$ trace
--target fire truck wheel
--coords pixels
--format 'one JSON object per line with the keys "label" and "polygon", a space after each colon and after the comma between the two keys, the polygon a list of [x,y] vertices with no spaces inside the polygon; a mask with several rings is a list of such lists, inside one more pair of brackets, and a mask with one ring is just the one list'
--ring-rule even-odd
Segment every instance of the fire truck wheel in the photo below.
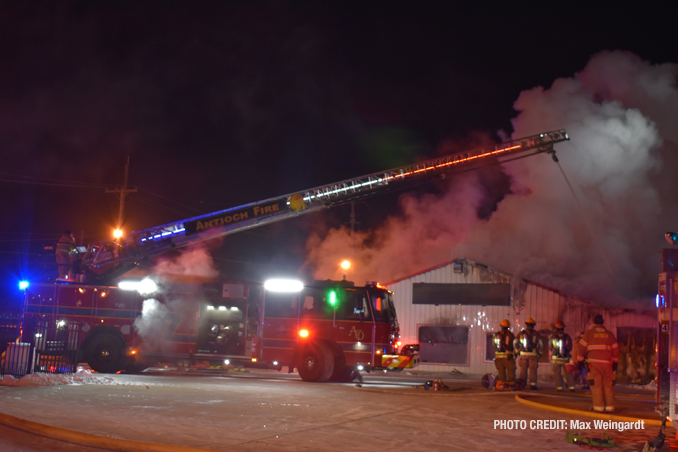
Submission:
{"label": "fire truck wheel", "polygon": [[334,370],[334,357],[332,352],[327,345],[321,342],[314,342],[306,345],[302,350],[301,362],[298,368],[299,374],[303,381],[314,382],[323,382],[329,380]]}
{"label": "fire truck wheel", "polygon": [[123,369],[126,362],[126,357],[124,351],[125,348],[121,341],[111,334],[105,333],[101,333],[92,338],[87,347],[87,361],[90,367],[97,372],[102,373],[114,373]]}
{"label": "fire truck wheel", "polygon": [[344,367],[338,370],[336,369],[329,381],[344,383],[351,382],[355,378],[351,378],[353,374],[353,369]]}

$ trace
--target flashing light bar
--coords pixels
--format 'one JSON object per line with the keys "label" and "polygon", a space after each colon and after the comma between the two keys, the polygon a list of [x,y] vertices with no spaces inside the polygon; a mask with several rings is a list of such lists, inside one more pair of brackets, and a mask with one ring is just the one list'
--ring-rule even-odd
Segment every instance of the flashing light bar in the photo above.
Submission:
{"label": "flashing light bar", "polygon": [[144,242],[148,240],[153,240],[165,237],[171,235],[183,232],[185,231],[185,228],[181,227],[173,231],[163,231],[165,232],[158,233],[152,236],[146,237],[140,239],[141,242]]}

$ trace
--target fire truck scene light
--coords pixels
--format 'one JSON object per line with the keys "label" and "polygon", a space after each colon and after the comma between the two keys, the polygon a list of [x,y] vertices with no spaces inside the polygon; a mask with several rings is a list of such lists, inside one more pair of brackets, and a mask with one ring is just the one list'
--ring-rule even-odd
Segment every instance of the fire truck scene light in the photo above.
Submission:
{"label": "fire truck scene light", "polygon": [[122,290],[136,291],[142,294],[147,294],[154,293],[158,291],[158,287],[156,283],[152,279],[148,278],[143,279],[139,281],[130,280],[122,281],[118,282],[118,287]]}
{"label": "fire truck scene light", "polygon": [[264,288],[269,291],[274,292],[300,292],[304,288],[303,282],[297,280],[285,279],[269,279],[264,284]]}

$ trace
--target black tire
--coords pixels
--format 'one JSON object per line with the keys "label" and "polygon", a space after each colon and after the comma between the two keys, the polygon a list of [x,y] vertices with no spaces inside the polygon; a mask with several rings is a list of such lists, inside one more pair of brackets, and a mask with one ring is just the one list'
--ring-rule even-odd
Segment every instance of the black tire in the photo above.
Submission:
{"label": "black tire", "polygon": [[332,349],[334,362],[334,368],[332,373],[328,381],[335,382],[344,383],[352,381],[351,375],[354,369],[346,367],[345,358],[343,352],[339,347],[335,345]]}
{"label": "black tire", "polygon": [[335,369],[330,379],[330,381],[342,383],[347,383],[352,381],[356,378],[353,375],[353,369],[351,368],[342,367],[341,369],[337,370]]}
{"label": "black tire", "polygon": [[298,368],[299,374],[303,381],[312,382],[324,382],[329,380],[334,370],[334,357],[332,352],[327,345],[321,342],[316,342],[305,345],[302,349],[300,362]]}
{"label": "black tire", "polygon": [[87,345],[87,362],[92,369],[100,373],[115,373],[124,369],[127,361],[125,353],[125,345],[123,341],[108,333],[102,333],[93,337]]}

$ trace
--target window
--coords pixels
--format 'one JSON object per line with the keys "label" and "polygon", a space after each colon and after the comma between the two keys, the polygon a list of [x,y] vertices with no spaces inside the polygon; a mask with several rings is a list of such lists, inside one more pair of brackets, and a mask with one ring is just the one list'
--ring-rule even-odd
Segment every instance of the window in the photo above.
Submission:
{"label": "window", "polygon": [[469,352],[468,351],[468,340],[469,328],[465,326],[420,326],[418,333],[418,340],[420,347],[420,363],[429,363],[468,365]]}
{"label": "window", "polygon": [[485,352],[484,361],[494,361],[495,355],[495,346],[493,338],[494,336],[494,332],[490,332],[485,334]]}
{"label": "window", "polygon": [[457,284],[435,283],[413,283],[413,304],[454,305],[510,306],[510,284],[502,283],[481,284],[469,283]]}
{"label": "window", "polygon": [[336,309],[336,319],[341,320],[364,321],[371,320],[371,317],[368,299],[367,292],[363,290],[345,289],[347,290],[336,290],[336,297],[335,305]]}
{"label": "window", "polygon": [[298,294],[294,294],[273,292],[267,292],[265,300],[265,313],[266,317],[285,318],[297,318],[298,314],[298,302],[299,298]]}

